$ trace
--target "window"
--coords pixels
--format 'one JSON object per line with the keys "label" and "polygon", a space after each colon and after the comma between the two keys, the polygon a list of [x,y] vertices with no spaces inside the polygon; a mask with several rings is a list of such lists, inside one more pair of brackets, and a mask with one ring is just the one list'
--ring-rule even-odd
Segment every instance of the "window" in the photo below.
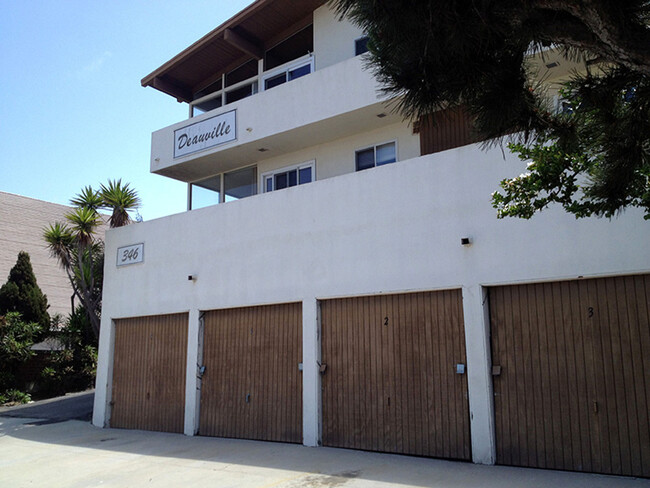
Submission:
{"label": "window", "polygon": [[246,85],[225,92],[225,104],[231,103],[253,95],[257,92],[257,82],[255,81]]}
{"label": "window", "polygon": [[235,69],[225,74],[225,87],[227,88],[242,82],[258,75],[258,63],[256,59],[252,59]]}
{"label": "window", "polygon": [[309,74],[313,71],[313,59],[311,56],[307,59],[301,59],[301,60],[274,71],[263,77],[263,84],[264,90],[268,90],[285,83]]}
{"label": "window", "polygon": [[269,192],[307,183],[314,181],[315,166],[315,162],[311,161],[295,166],[287,167],[271,172],[266,173],[262,175],[263,192]]}
{"label": "window", "polygon": [[365,36],[356,40],[355,41],[355,56],[365,53],[368,51],[367,43],[369,38]]}
{"label": "window", "polygon": [[190,209],[197,209],[220,203],[221,187],[221,176],[217,175],[195,183],[190,184]]}
{"label": "window", "polygon": [[313,44],[313,25],[309,25],[273,47],[265,52],[264,70],[271,70],[308,54],[314,51]]}
{"label": "window", "polygon": [[396,142],[390,142],[356,151],[355,159],[356,171],[360,171],[374,167],[396,162]]}
{"label": "window", "polygon": [[189,210],[201,208],[207,206],[236,200],[257,194],[257,168],[254,166],[221,174],[190,184],[189,193]]}
{"label": "window", "polygon": [[230,172],[224,174],[224,201],[227,202],[255,195],[257,192],[257,170],[255,166],[247,168]]}

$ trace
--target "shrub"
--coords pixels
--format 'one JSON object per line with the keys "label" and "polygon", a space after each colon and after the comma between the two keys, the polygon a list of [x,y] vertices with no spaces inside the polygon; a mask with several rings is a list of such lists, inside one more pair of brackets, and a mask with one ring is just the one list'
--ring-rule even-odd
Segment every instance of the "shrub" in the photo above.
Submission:
{"label": "shrub", "polygon": [[8,405],[23,404],[27,403],[31,400],[31,396],[28,394],[15,389],[10,389],[0,394],[0,405]]}
{"label": "shrub", "polygon": [[49,328],[50,318],[47,310],[48,306],[47,299],[39,287],[36,280],[28,253],[21,251],[14,266],[10,271],[8,280],[0,289],[0,315],[10,312],[17,312],[21,314],[22,320],[29,323],[34,322],[39,324],[43,333]]}

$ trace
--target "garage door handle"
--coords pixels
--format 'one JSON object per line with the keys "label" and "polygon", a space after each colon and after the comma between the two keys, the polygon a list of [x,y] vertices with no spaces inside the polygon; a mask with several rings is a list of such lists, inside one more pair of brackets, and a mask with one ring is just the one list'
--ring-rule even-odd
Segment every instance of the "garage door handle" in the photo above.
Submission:
{"label": "garage door handle", "polygon": [[246,403],[250,403],[250,394],[247,394],[245,400]]}

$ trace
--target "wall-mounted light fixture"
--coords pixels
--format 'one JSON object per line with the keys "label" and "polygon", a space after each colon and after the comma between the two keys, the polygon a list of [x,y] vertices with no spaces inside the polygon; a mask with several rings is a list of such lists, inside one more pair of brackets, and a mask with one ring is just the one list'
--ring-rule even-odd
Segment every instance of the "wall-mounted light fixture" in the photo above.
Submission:
{"label": "wall-mounted light fixture", "polygon": [[187,281],[195,281],[197,280],[197,276],[195,275],[188,275],[187,279],[189,280]]}
{"label": "wall-mounted light fixture", "polygon": [[461,245],[466,246],[470,246],[472,242],[471,241],[470,237],[462,237],[461,240]]}

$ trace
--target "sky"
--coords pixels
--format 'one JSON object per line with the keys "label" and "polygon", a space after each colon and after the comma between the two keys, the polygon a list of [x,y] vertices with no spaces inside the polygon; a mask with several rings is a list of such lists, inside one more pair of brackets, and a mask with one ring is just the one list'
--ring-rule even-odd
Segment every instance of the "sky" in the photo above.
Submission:
{"label": "sky", "polygon": [[113,0],[109,1],[89,0],[0,0],[0,178],[0,191],[66,205],[84,186],[98,187],[110,179],[120,179],[133,185],[143,201],[140,213],[145,221],[186,210],[186,184],[149,172],[151,132],[188,118],[188,106],[152,88],[141,87],[140,80],[252,2],[252,0],[155,0]]}

